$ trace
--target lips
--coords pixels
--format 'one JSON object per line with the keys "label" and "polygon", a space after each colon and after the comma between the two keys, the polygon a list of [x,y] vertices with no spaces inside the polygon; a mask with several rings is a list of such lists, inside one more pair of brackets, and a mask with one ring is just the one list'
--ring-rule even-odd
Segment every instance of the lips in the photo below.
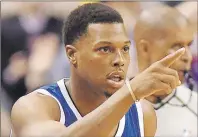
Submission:
{"label": "lips", "polygon": [[183,77],[184,75],[184,71],[180,70],[179,69],[178,74]]}
{"label": "lips", "polygon": [[107,83],[113,87],[116,88],[121,88],[123,86],[124,82],[124,72],[122,71],[118,71],[110,73],[107,77]]}
{"label": "lips", "polygon": [[188,70],[179,70],[178,71],[177,70],[179,77],[182,82],[183,82],[185,78],[186,72],[188,72]]}

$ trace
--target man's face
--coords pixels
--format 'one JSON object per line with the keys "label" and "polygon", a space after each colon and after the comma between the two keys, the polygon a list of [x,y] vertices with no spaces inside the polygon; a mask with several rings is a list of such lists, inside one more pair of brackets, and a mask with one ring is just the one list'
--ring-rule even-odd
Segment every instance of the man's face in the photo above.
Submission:
{"label": "man's face", "polygon": [[99,89],[109,95],[111,95],[117,90],[123,86],[127,71],[130,60],[129,56],[129,52],[130,42],[125,31],[123,23],[117,23],[111,24],[105,23],[103,24],[90,24],[87,30],[87,34],[80,39],[77,45],[77,71],[78,75],[82,77],[85,80],[92,86],[97,89]]}
{"label": "man's face", "polygon": [[184,71],[188,71],[189,70],[191,65],[192,57],[190,50],[190,46],[193,40],[193,33],[189,28],[185,27],[179,29],[174,28],[165,30],[161,33],[165,33],[165,37],[159,40],[154,41],[152,46],[151,47],[149,56],[150,59],[150,63],[153,63],[163,58],[167,55],[174,52],[179,49],[183,47],[187,50],[186,51],[184,55],[180,58],[172,65],[169,67],[174,69],[178,72],[181,82],[184,82]]}
{"label": "man's face", "polygon": [[[162,36],[161,39],[155,39],[155,35],[153,41],[151,42],[150,43],[147,54],[146,58],[141,58],[141,60],[146,60],[145,66],[143,67],[147,67],[153,63],[163,58],[169,54],[172,53],[181,48],[184,47],[186,50],[185,54],[183,55],[170,66],[170,68],[175,69],[178,73],[180,81],[183,83],[185,79],[184,76],[184,71],[188,71],[190,69],[192,60],[192,56],[190,52],[190,46],[193,40],[193,33],[189,28],[185,27],[186,28],[175,29],[177,28],[166,29],[161,32]],[[152,102],[155,103],[156,103],[157,99],[156,97],[164,98],[168,95],[164,95],[164,91],[160,91],[162,92],[157,92],[148,98],[147,99]],[[143,53],[138,53],[141,54]]]}

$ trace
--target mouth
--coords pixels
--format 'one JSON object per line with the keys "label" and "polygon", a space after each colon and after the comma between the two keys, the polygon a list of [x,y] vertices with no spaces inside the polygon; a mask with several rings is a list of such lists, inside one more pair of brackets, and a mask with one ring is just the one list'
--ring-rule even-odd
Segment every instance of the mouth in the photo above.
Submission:
{"label": "mouth", "polygon": [[121,88],[124,84],[124,73],[121,71],[117,72],[114,72],[107,76],[107,83],[113,87],[116,88]]}
{"label": "mouth", "polygon": [[177,73],[178,71],[178,75],[184,77],[184,70],[178,70]]}
{"label": "mouth", "polygon": [[188,71],[189,70],[179,70],[177,71],[179,76],[179,77],[181,81],[184,81],[185,78]]}

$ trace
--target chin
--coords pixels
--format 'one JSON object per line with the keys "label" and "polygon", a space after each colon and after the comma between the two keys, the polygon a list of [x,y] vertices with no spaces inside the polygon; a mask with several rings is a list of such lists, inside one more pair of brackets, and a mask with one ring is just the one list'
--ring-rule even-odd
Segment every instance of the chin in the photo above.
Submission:
{"label": "chin", "polygon": [[111,97],[113,95],[107,91],[105,91],[104,94],[106,97],[107,98]]}
{"label": "chin", "polygon": [[119,88],[107,88],[104,93],[105,95],[105,96],[109,97],[119,90]]}

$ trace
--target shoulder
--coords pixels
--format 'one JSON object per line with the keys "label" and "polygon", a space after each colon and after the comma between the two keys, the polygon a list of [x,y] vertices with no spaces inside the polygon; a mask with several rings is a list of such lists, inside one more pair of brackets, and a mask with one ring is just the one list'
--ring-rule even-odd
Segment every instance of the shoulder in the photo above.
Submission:
{"label": "shoulder", "polygon": [[17,100],[12,109],[11,116],[11,120],[12,118],[13,125],[16,130],[21,128],[25,125],[30,123],[37,122],[44,120],[52,120],[59,121],[60,117],[60,110],[58,104],[55,99],[52,98],[52,97],[35,92],[33,92],[29,94],[20,98],[21,99]]}
{"label": "shoulder", "polygon": [[[24,111],[39,110],[39,112],[38,113],[51,111],[52,107],[54,111],[55,110],[59,110],[59,107],[57,101],[53,98],[47,95],[42,94],[42,92],[40,93],[37,91],[41,91],[43,90],[44,92],[44,89],[38,89],[33,92],[22,97],[18,100],[17,100],[12,109],[12,113],[14,110],[18,110],[15,108],[19,108],[20,110],[26,112]],[[52,113],[48,113],[48,115],[50,114]],[[33,112],[36,113],[38,112]]]}
{"label": "shoulder", "polygon": [[157,128],[157,120],[156,113],[154,109],[152,104],[148,101],[144,99],[140,101],[143,113],[144,127],[145,136],[154,136]]}

